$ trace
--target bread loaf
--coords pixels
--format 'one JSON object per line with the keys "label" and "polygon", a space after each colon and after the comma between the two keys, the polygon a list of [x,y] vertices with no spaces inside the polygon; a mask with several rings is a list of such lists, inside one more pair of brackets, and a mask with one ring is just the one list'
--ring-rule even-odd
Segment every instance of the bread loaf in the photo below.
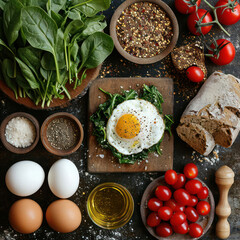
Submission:
{"label": "bread loaf", "polygon": [[[206,81],[194,99],[189,104],[182,115],[179,126],[177,128],[177,132],[180,138],[191,146],[195,150],[204,155],[208,155],[212,150],[215,144],[218,144],[224,147],[230,147],[235,140],[239,132],[240,126],[240,80],[233,76],[218,72],[214,72]],[[200,126],[206,131],[200,130]],[[195,135],[190,135],[195,132]],[[184,128],[191,128],[187,130]]]}

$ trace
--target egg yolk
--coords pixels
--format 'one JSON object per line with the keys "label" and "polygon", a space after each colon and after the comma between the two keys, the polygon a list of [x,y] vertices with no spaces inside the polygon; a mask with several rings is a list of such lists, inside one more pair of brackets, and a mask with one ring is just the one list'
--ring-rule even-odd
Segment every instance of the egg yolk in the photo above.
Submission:
{"label": "egg yolk", "polygon": [[131,114],[124,114],[124,115],[120,117],[117,123],[116,127],[116,131],[119,137],[127,139],[131,139],[135,137],[139,134],[140,130],[140,123],[138,119],[135,115]]}

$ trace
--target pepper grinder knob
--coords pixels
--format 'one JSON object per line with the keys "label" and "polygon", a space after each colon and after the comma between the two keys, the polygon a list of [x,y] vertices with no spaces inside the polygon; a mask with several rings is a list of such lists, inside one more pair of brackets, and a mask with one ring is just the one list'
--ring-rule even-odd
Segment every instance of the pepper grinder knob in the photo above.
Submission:
{"label": "pepper grinder knob", "polygon": [[218,221],[216,227],[216,234],[218,238],[225,239],[229,237],[230,233],[230,227],[229,223],[227,219],[231,213],[231,208],[228,201],[228,194],[229,190],[234,182],[234,173],[232,169],[225,165],[221,167],[216,171],[215,176],[215,181],[218,187],[220,194],[220,198],[218,204],[216,208],[216,214],[218,217]]}

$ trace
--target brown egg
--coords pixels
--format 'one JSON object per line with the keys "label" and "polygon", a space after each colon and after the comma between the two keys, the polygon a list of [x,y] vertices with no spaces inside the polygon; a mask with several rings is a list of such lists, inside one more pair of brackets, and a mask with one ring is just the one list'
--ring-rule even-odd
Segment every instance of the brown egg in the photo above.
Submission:
{"label": "brown egg", "polygon": [[63,200],[58,200],[51,203],[48,207],[46,213],[46,219],[50,227],[56,231],[63,233],[67,233],[71,232],[75,230],[80,226],[82,218],[80,209],[79,208],[75,203],[69,200],[67,200],[61,199]]}
{"label": "brown egg", "polygon": [[9,213],[9,221],[12,228],[18,232],[26,234],[32,233],[38,229],[41,225],[43,220],[43,213],[41,208],[38,203],[30,199],[23,199],[16,201],[11,207]]}

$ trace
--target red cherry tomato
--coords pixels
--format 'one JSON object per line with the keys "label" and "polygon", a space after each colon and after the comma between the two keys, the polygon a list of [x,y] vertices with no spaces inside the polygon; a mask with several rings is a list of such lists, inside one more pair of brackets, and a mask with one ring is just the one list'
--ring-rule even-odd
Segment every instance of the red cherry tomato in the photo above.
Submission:
{"label": "red cherry tomato", "polygon": [[178,11],[179,12],[183,14],[189,14],[196,11],[196,4],[199,8],[201,1],[202,0],[199,0],[197,1],[195,6],[190,3],[192,2],[188,1],[180,0],[175,0],[175,6]]}
{"label": "red cherry tomato", "polygon": [[175,212],[177,213],[174,213],[170,220],[170,222],[172,226],[176,226],[181,224],[186,221],[186,215],[184,213],[180,212]]}
{"label": "red cherry tomato", "polygon": [[189,200],[188,206],[189,206],[193,207],[197,205],[198,201],[198,198],[196,196],[192,195],[190,197],[190,202]]}
{"label": "red cherry tomato", "polygon": [[164,203],[164,206],[170,207],[174,212],[177,205],[176,201],[174,199],[170,199]]}
{"label": "red cherry tomato", "polygon": [[195,222],[199,219],[199,215],[196,210],[196,209],[192,207],[188,207],[185,209],[185,213],[187,217],[187,221],[188,220],[191,222]]}
{"label": "red cherry tomato", "polygon": [[209,193],[208,188],[206,187],[202,187],[202,189],[197,193],[197,197],[200,199],[206,199],[208,197]]}
{"label": "red cherry tomato", "polygon": [[175,208],[174,212],[184,212],[185,210],[185,206],[178,204],[177,205]]}
{"label": "red cherry tomato", "polygon": [[198,170],[197,166],[193,163],[189,163],[186,165],[185,166],[183,171],[185,176],[190,179],[196,178],[198,174]]}
{"label": "red cherry tomato", "polygon": [[[226,65],[230,63],[234,60],[236,51],[235,52],[235,48],[231,42],[225,39],[219,39],[216,41],[218,45],[218,47],[221,43],[223,45],[227,43],[229,43],[226,46],[221,49],[219,53],[219,57],[215,56],[214,57],[210,57],[210,60],[214,63],[221,66],[224,65]],[[211,44],[210,48],[214,49],[217,48],[213,45],[215,44]],[[209,54],[213,54],[213,51],[209,50]]]}
{"label": "red cherry tomato", "polygon": [[164,222],[162,223],[161,223],[157,226],[156,231],[157,235],[161,237],[167,237],[171,235],[172,235],[173,231],[171,226],[169,226],[171,225],[165,222]]}
{"label": "red cherry tomato", "polygon": [[186,190],[181,188],[181,189],[176,190],[173,195],[175,200],[176,200],[176,202],[180,204],[185,206],[186,204],[187,206],[190,200],[190,195]]}
{"label": "red cherry tomato", "polygon": [[185,186],[185,189],[191,194],[197,194],[202,188],[203,187],[201,182],[198,180],[193,179],[193,180],[188,181]]}
{"label": "red cherry tomato", "polygon": [[173,214],[173,210],[169,207],[165,206],[161,207],[158,209],[158,214],[161,220],[167,221],[171,219],[169,218],[171,218]]}
{"label": "red cherry tomato", "polygon": [[155,212],[153,212],[149,214],[147,218],[147,225],[151,227],[155,227],[160,224],[161,220],[157,213]]}
{"label": "red cherry tomato", "polygon": [[173,185],[171,186],[175,189],[178,189],[183,187],[185,185],[186,179],[185,175],[183,174],[178,174],[177,182]]}
{"label": "red cherry tomato", "polygon": [[203,232],[203,231],[202,227],[198,224],[197,223],[193,223],[189,225],[189,235],[193,238],[197,238],[201,236],[202,236]]}
{"label": "red cherry tomato", "polygon": [[171,190],[168,187],[161,185],[157,187],[155,191],[155,195],[158,196],[156,197],[162,201],[166,201],[170,199],[172,195],[172,194]]}
{"label": "red cherry tomato", "polygon": [[[240,20],[240,6],[238,2],[235,2],[234,6],[234,10],[230,9],[232,8],[228,8],[225,6],[228,2],[228,0],[219,0],[215,6],[216,7],[218,7],[217,10],[216,10],[219,22],[224,25],[232,25],[236,23]],[[233,3],[233,0],[232,1]],[[223,7],[220,7],[221,6]]]}
{"label": "red cherry tomato", "polygon": [[204,73],[201,69],[201,68],[194,66],[192,66],[188,68],[186,72],[187,77],[190,81],[195,82],[201,82],[204,78]]}
{"label": "red cherry tomato", "polygon": [[173,227],[174,232],[180,234],[184,234],[188,233],[189,229],[188,222],[186,221],[181,224]]}
{"label": "red cherry tomato", "polygon": [[[189,16],[187,22],[188,28],[192,34],[199,36],[200,36],[202,32],[202,34],[205,35],[211,30],[212,26],[212,25],[200,27],[200,28],[199,32],[196,26],[197,24],[197,23],[204,15],[207,11],[204,9],[198,9],[197,12],[195,12],[190,15]],[[209,23],[213,21],[211,14],[208,12],[204,18],[203,17],[202,23]]]}
{"label": "red cherry tomato", "polygon": [[166,183],[169,183],[167,184],[172,185],[176,183],[177,181],[177,175],[176,171],[172,170],[168,170],[165,174],[165,179]]}
{"label": "red cherry tomato", "polygon": [[151,198],[148,202],[148,207],[150,210],[155,212],[158,211],[159,208],[163,206],[163,202],[161,201],[157,198]]}
{"label": "red cherry tomato", "polygon": [[200,215],[204,216],[208,214],[209,214],[209,213],[211,209],[210,204],[208,202],[204,201],[200,201],[197,205],[196,210],[197,208],[197,213]]}

